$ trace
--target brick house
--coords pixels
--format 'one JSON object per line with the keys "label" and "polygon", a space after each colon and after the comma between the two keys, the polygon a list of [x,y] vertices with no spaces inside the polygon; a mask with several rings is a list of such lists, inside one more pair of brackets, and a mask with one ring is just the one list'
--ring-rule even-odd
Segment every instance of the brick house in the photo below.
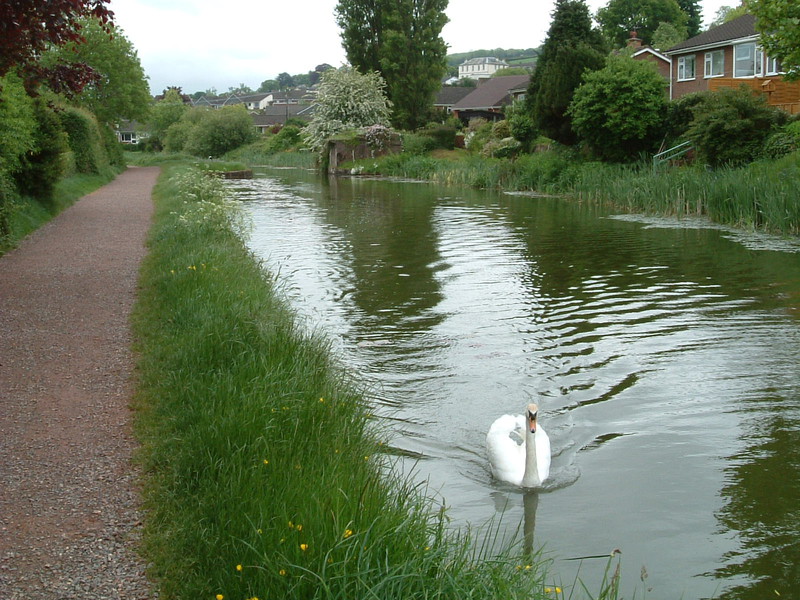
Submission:
{"label": "brick house", "polygon": [[779,61],[766,55],[759,46],[754,16],[746,14],[680,43],[662,53],[671,58],[670,99],[676,99],[691,92],[712,91],[725,87],[738,87],[744,84],[767,96],[768,103],[792,113],[800,113],[800,82],[784,82]]}

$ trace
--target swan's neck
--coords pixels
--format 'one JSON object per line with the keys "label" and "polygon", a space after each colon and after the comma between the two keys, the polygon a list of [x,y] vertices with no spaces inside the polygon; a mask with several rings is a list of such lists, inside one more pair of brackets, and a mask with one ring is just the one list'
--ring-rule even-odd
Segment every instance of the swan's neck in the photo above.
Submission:
{"label": "swan's neck", "polygon": [[521,483],[522,487],[536,487],[541,485],[541,481],[539,477],[535,438],[535,434],[526,429],[525,441],[526,449],[526,458],[524,475]]}

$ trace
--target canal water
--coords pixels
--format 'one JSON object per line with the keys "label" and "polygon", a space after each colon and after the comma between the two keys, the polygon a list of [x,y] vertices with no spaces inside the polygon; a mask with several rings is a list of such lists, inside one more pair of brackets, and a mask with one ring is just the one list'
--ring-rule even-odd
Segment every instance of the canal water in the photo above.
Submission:
{"label": "canal water", "polygon": [[[285,293],[310,327],[328,336],[346,364],[371,386],[376,413],[387,426],[393,451],[448,507],[454,525],[482,525],[502,515],[501,525],[533,532],[534,544],[553,560],[549,580],[568,591],[577,574],[589,589],[597,589],[607,558],[614,549],[621,550],[622,596],[627,597],[752,599],[798,597],[800,586],[800,242],[737,232],[702,222],[617,215],[576,201],[441,187],[425,183],[346,178],[330,180],[302,170],[264,170],[255,180],[232,184],[252,215],[255,229],[249,246],[279,278]],[[485,434],[494,419],[505,413],[519,414],[532,400],[540,404],[540,422],[549,433],[553,454],[551,476],[542,491],[525,493],[492,480],[485,454]]]}

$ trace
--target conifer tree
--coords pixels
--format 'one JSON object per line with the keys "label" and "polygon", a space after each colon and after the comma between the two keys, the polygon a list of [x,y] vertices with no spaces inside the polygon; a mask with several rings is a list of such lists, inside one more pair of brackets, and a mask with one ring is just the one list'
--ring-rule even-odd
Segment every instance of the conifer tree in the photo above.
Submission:
{"label": "conifer tree", "polygon": [[527,96],[528,106],[536,131],[563,144],[573,144],[577,139],[571,127],[571,119],[566,113],[575,90],[580,84],[583,73],[587,70],[596,70],[604,67],[606,50],[601,34],[593,28],[588,7],[583,0],[557,0],[550,27],[529,86]]}

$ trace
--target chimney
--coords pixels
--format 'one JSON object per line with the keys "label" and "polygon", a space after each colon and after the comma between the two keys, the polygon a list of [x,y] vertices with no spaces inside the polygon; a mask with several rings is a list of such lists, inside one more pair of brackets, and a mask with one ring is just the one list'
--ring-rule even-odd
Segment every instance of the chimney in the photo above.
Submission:
{"label": "chimney", "polygon": [[642,40],[637,37],[637,31],[630,31],[630,37],[627,42],[627,47],[636,50],[642,47]]}

